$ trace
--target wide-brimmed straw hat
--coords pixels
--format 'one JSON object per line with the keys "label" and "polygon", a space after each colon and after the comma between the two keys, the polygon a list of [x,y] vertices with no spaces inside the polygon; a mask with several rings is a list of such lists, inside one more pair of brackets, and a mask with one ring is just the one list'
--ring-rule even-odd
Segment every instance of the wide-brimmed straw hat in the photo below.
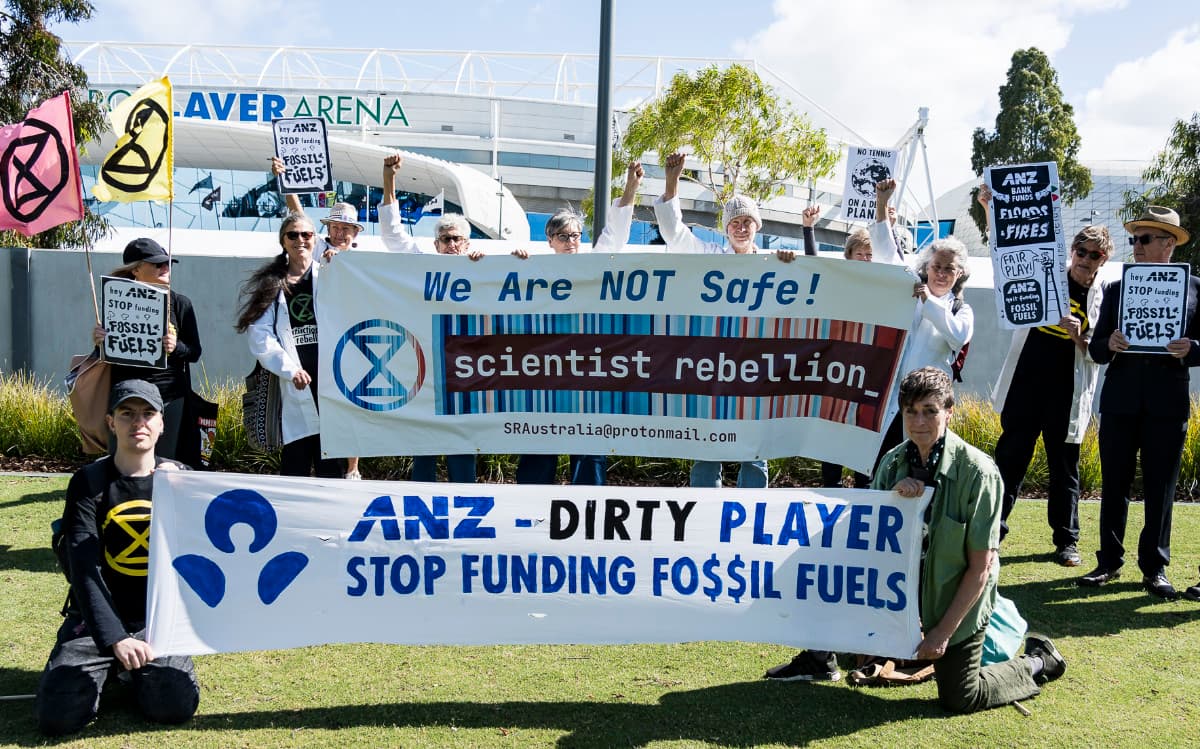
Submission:
{"label": "wide-brimmed straw hat", "polygon": [[1132,234],[1141,229],[1153,229],[1163,231],[1175,237],[1179,245],[1187,243],[1190,238],[1189,232],[1181,226],[1179,215],[1173,210],[1165,207],[1152,205],[1147,207],[1145,212],[1138,218],[1124,224],[1124,228]]}

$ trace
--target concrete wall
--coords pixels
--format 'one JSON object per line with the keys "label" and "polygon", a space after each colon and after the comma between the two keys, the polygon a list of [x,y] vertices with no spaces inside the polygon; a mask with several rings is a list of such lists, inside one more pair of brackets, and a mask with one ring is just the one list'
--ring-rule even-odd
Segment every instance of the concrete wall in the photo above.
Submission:
{"label": "concrete wall", "polygon": [[[29,278],[31,291],[29,325],[31,345],[28,354],[31,372],[60,386],[70,355],[91,350],[90,334],[93,324],[92,297],[86,281],[85,259],[82,252],[65,250],[32,251]],[[201,333],[203,356],[192,372],[197,383],[205,377],[214,382],[243,378],[254,366],[244,338],[233,331],[239,284],[275,250],[268,235],[264,235],[262,247],[254,256],[221,255],[218,248],[210,254],[177,254],[181,260],[173,272],[174,287],[193,301]],[[975,314],[975,332],[959,392],[989,395],[1008,349],[1011,333],[999,327],[988,260],[972,258],[972,280],[965,295]],[[0,369],[11,370],[26,352],[19,351],[21,318],[7,314],[18,295],[12,287],[12,261],[0,262],[0,290],[7,290],[7,298],[0,302],[0,362]],[[92,260],[97,279],[120,264],[119,253],[92,252]],[[1106,277],[1119,272],[1118,268],[1104,268]],[[24,250],[4,250],[10,257]]]}

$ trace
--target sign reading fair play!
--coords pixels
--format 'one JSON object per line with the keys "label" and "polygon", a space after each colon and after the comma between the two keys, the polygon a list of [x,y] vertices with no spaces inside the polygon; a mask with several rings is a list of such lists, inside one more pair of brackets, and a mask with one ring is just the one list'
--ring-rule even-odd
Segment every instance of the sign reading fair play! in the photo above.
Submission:
{"label": "sign reading fair play!", "polygon": [[848,222],[875,222],[875,183],[894,177],[897,151],[854,146],[849,146],[846,165],[846,178],[843,193],[842,219]]}
{"label": "sign reading fair play!", "polygon": [[321,118],[307,117],[305,118],[277,119],[272,122],[276,155],[283,161],[285,170],[278,178],[280,192],[284,194],[326,192],[334,189],[325,121]]}
{"label": "sign reading fair play!", "polygon": [[1057,165],[1051,162],[987,168],[984,177],[992,195],[989,241],[993,263],[998,316],[1003,326],[1012,329],[1056,324],[1069,310],[1069,293],[1066,271],[1066,247],[1060,207]]}
{"label": "sign reading fair play!", "polygon": [[106,333],[102,346],[102,358],[111,363],[165,369],[167,356],[162,341],[168,325],[168,292],[154,286],[123,278],[104,276],[102,280],[102,323]]}
{"label": "sign reading fair play!", "polygon": [[1128,264],[1123,268],[1120,328],[1130,344],[1130,352],[1166,354],[1166,343],[1184,336],[1188,283],[1191,267],[1187,264],[1151,264]]}

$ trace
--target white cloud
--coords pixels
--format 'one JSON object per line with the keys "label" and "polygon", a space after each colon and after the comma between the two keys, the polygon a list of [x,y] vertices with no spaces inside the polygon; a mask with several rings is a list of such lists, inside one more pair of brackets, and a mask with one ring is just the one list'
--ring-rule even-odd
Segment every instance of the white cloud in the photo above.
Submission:
{"label": "white cloud", "polygon": [[916,120],[918,107],[930,107],[930,121],[925,133],[935,193],[942,192],[970,178],[971,134],[976,127],[992,128],[998,107],[998,93],[1015,50],[1035,46],[1051,57],[1067,45],[1073,15],[1120,7],[1126,0],[1014,0],[1002,3],[961,2],[957,0],[842,0],[836,3],[799,3],[777,0],[774,7],[777,18],[772,24],[736,46],[739,52],[769,66],[876,145],[892,146]]}
{"label": "white cloud", "polygon": [[[256,43],[263,38],[278,39],[280,44],[299,45],[317,43],[330,24],[322,23],[322,15],[334,11],[337,6],[317,3],[313,0],[259,0],[253,3],[242,0],[171,0],[167,2],[146,2],[142,0],[109,0],[99,6],[95,18],[110,29],[120,23],[119,38],[172,43]],[[352,40],[325,39],[319,42],[324,46],[353,46]]]}
{"label": "white cloud", "polygon": [[1196,95],[1196,74],[1200,69],[1200,23],[1179,31],[1171,36],[1164,46],[1144,57],[1119,64],[1111,70],[1101,85],[1087,92],[1077,112],[1077,122],[1082,136],[1081,157],[1087,159],[1128,159],[1149,160],[1165,144],[1174,120],[1187,118],[1200,108]]}

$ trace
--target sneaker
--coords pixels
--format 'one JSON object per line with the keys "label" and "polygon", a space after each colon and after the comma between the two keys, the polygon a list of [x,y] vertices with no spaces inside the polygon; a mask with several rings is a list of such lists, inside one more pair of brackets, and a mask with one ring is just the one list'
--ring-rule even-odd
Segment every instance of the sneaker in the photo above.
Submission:
{"label": "sneaker", "polygon": [[812,651],[804,650],[787,663],[771,668],[764,674],[764,678],[779,681],[838,681],[842,676],[837,665],[836,656],[832,653],[828,653],[826,658],[821,658],[813,655]]}
{"label": "sneaker", "polygon": [[350,471],[345,474],[344,478],[348,480],[361,480],[362,478],[360,472],[356,470]]}
{"label": "sneaker", "polygon": [[1063,545],[1058,547],[1055,553],[1055,560],[1059,565],[1067,567],[1078,567],[1081,563],[1081,558],[1076,546],[1074,543]]}
{"label": "sneaker", "polygon": [[1064,674],[1067,666],[1065,660],[1050,640],[1036,635],[1031,635],[1026,639],[1025,656],[1038,657],[1043,661],[1043,669],[1034,678],[1036,684],[1043,685],[1058,678]]}
{"label": "sneaker", "polygon": [[1121,574],[1119,569],[1111,569],[1099,564],[1095,569],[1077,580],[1077,585],[1085,587],[1098,587],[1119,579]]}

